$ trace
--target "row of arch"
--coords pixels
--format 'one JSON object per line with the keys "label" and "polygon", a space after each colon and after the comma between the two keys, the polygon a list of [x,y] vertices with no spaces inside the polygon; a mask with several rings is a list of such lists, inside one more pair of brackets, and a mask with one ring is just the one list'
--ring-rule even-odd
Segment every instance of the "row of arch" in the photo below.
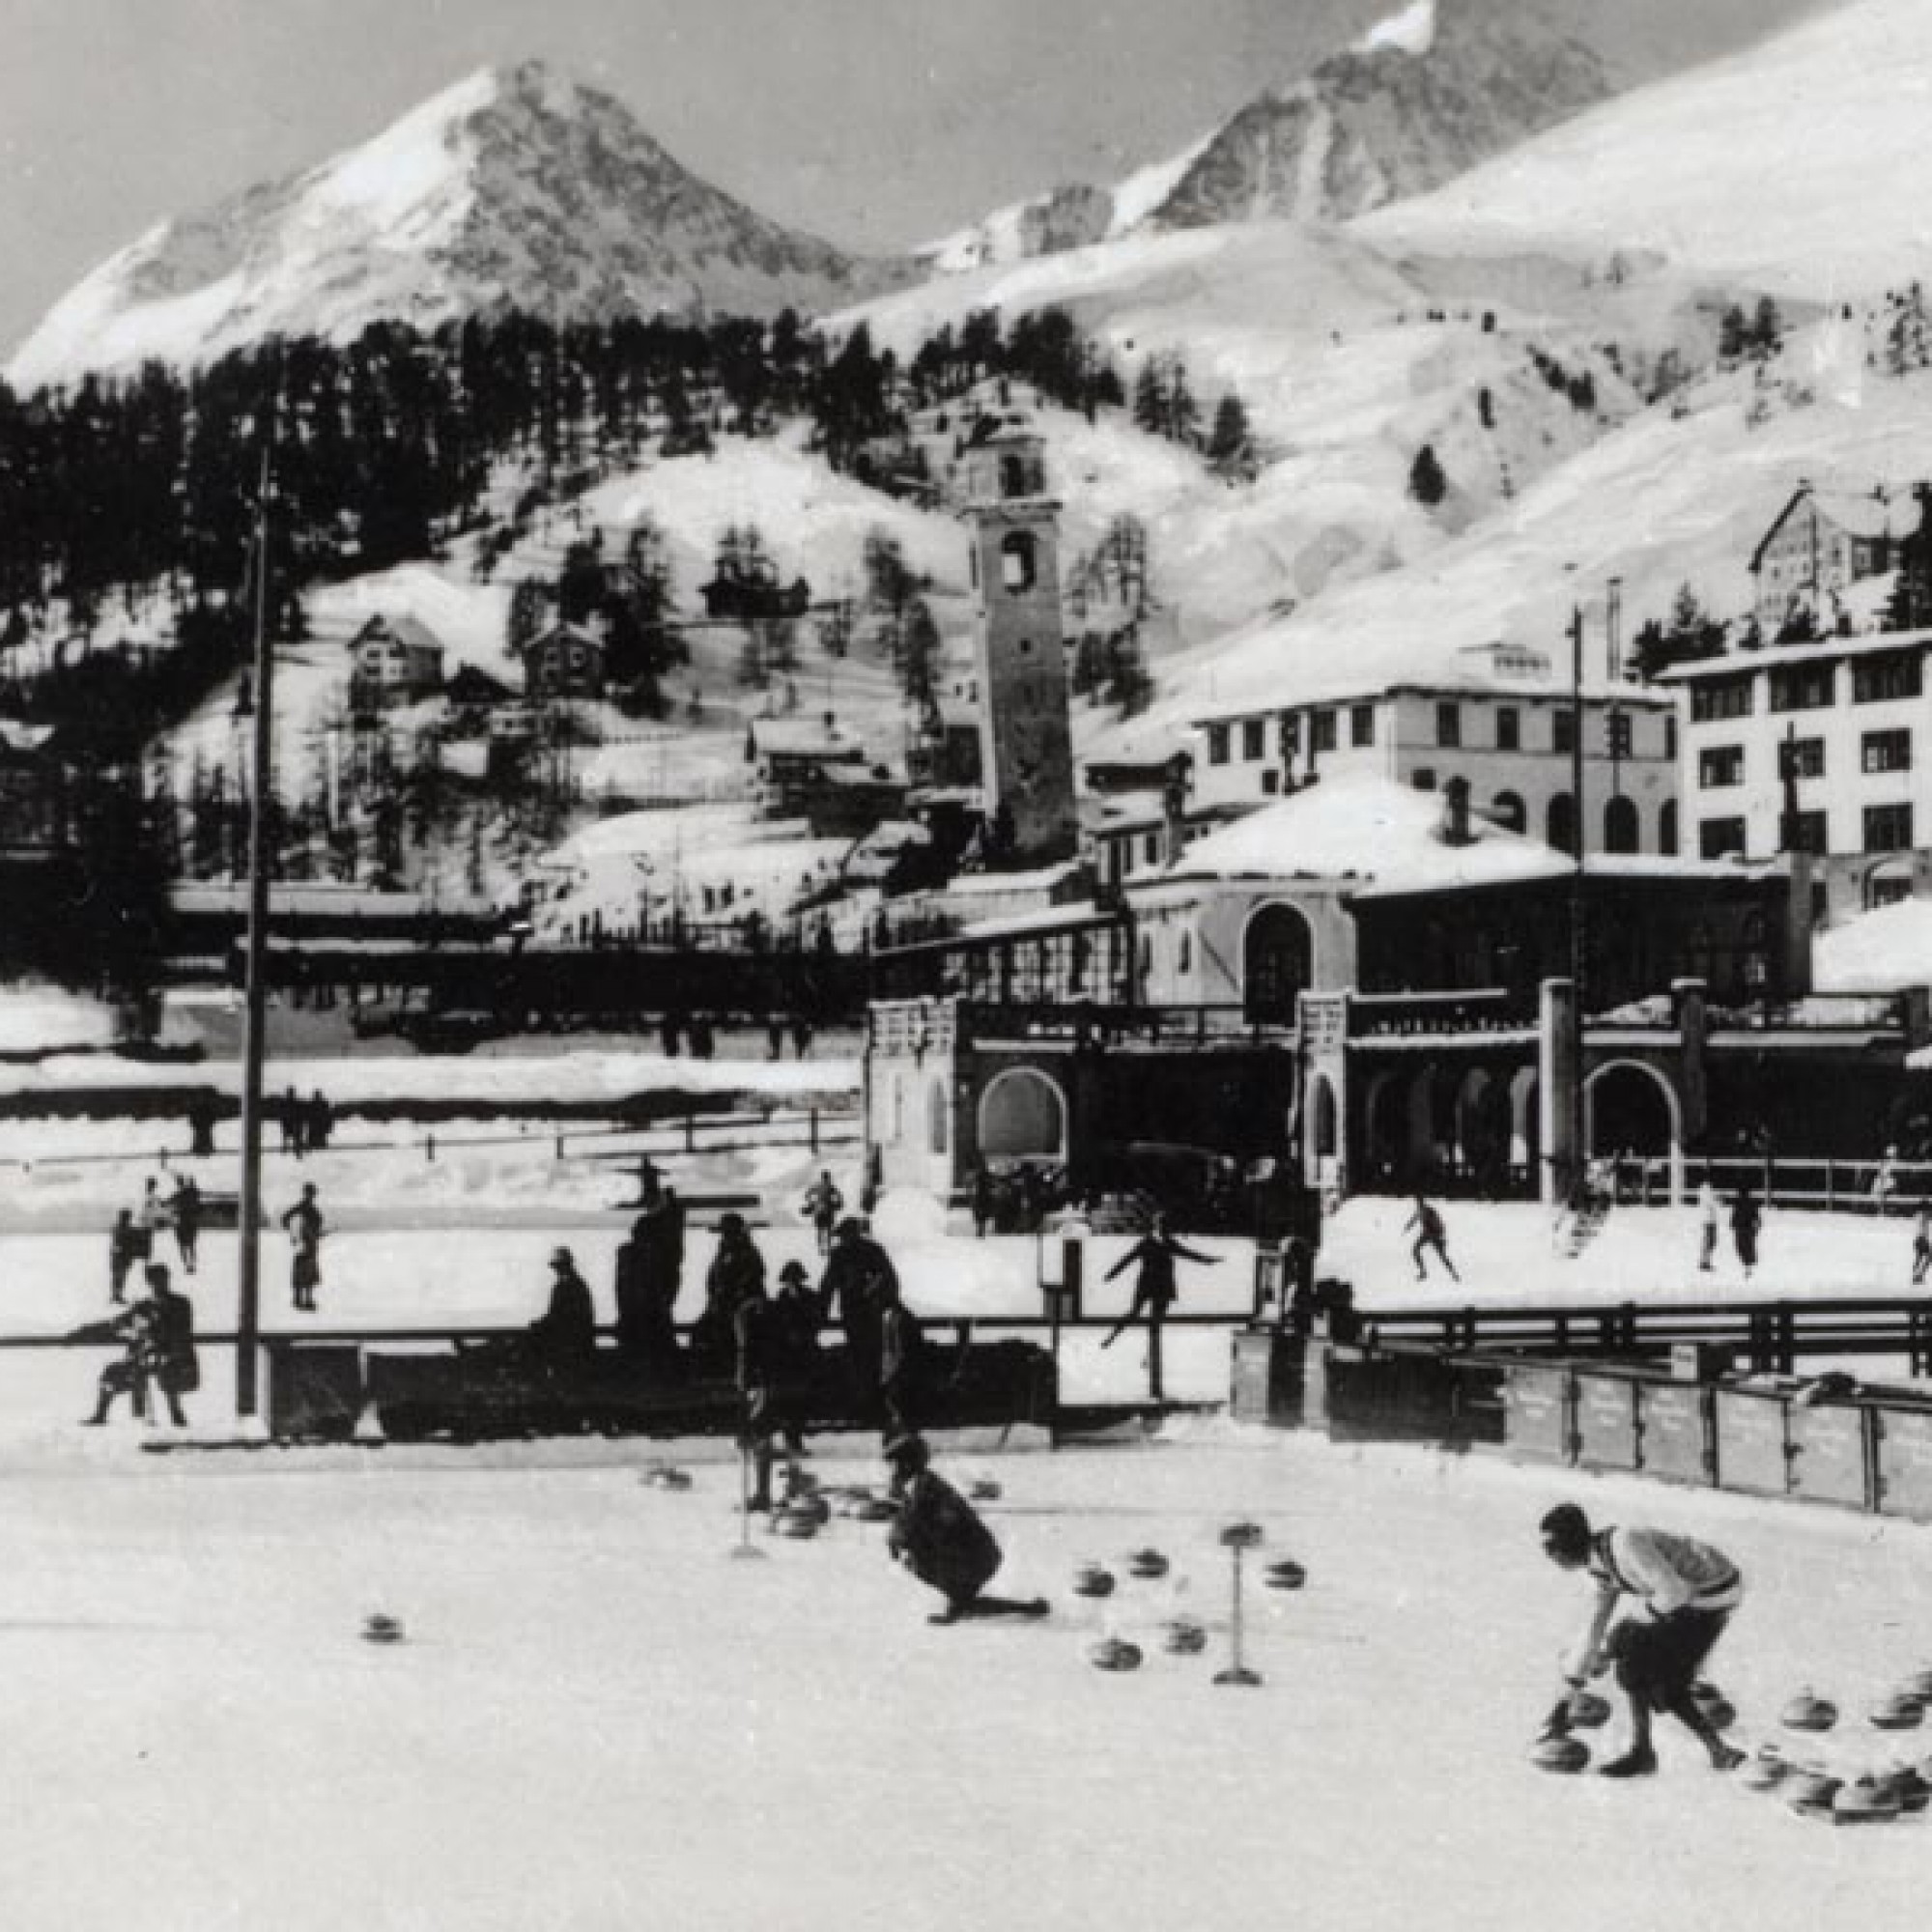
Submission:
{"label": "row of arch", "polygon": [[[1601,848],[1611,854],[1635,854],[1641,849],[1641,816],[1637,804],[1620,793],[1605,800],[1602,810]],[[1561,791],[1548,800],[1540,836],[1551,847],[1574,855],[1577,840],[1577,810],[1574,795]],[[1520,794],[1506,789],[1495,796],[1485,813],[1493,822],[1520,835],[1529,833],[1527,807]],[[1659,807],[1657,850],[1662,856],[1673,856],[1678,852],[1679,823],[1677,801],[1668,799]]]}

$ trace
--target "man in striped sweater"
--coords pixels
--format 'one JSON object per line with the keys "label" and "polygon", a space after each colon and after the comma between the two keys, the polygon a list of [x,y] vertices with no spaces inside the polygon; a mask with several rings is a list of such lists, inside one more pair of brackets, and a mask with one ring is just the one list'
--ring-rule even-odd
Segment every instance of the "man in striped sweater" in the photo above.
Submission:
{"label": "man in striped sweater", "polygon": [[[1593,1529],[1584,1512],[1572,1503],[1548,1511],[1540,1526],[1544,1550],[1561,1569],[1587,1571],[1597,1591],[1588,1626],[1564,1661],[1565,1690],[1547,1720],[1546,1736],[1560,1736],[1569,1729],[1571,1698],[1594,1673],[1612,1666],[1631,1706],[1631,1744],[1624,1754],[1600,1766],[1603,1776],[1624,1777],[1653,1775],[1659,1766],[1651,1736],[1653,1712],[1663,1710],[1679,1719],[1704,1747],[1714,1769],[1728,1772],[1745,1757],[1710,1724],[1692,1694],[1696,1675],[1743,1598],[1743,1577],[1730,1559],[1712,1547],[1689,1538],[1639,1526]],[[1611,1625],[1620,1601],[1626,1597],[1641,1600],[1643,1613]]]}

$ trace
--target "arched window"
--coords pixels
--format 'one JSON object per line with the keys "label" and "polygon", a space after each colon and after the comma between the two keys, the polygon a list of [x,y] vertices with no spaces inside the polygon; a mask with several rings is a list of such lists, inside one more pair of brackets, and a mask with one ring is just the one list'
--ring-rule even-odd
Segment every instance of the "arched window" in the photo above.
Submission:
{"label": "arched window", "polygon": [[1511,790],[1498,793],[1491,807],[1489,815],[1492,822],[1511,831],[1520,834],[1526,830],[1526,809],[1521,797]]}
{"label": "arched window", "polygon": [[1037,581],[1037,544],[1033,534],[1026,531],[1010,531],[1003,538],[1001,544],[1002,582],[1007,591],[1017,594],[1031,589]]}
{"label": "arched window", "polygon": [[1546,842],[1557,850],[1573,854],[1577,851],[1577,836],[1575,803],[1572,795],[1566,792],[1554,795],[1548,806],[1546,820]]}
{"label": "arched window", "polygon": [[1634,803],[1626,796],[1614,796],[1605,802],[1604,812],[1604,849],[1608,853],[1627,854],[1637,852],[1640,842],[1638,813]]}
{"label": "arched window", "polygon": [[1679,850],[1678,807],[1676,800],[1668,800],[1663,803],[1660,810],[1659,822],[1659,852],[1664,856],[1676,856]]}
{"label": "arched window", "polygon": [[1066,1105],[1060,1088],[1050,1077],[1030,1068],[1009,1068],[996,1075],[981,1094],[979,1111],[979,1146],[987,1158],[1065,1158]]}

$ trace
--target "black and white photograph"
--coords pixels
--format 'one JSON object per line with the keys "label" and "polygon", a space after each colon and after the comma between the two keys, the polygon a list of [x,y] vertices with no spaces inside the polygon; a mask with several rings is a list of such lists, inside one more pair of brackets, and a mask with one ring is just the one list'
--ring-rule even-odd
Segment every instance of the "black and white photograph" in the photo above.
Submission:
{"label": "black and white photograph", "polygon": [[0,0],[0,1919],[11,1932],[1520,1932],[1910,1922],[1932,1822],[1932,0]]}

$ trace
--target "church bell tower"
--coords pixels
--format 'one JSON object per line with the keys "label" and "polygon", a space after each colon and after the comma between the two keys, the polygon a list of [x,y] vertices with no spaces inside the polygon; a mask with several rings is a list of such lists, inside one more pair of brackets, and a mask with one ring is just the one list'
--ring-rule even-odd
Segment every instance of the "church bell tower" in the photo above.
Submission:
{"label": "church bell tower", "polygon": [[1058,502],[1046,495],[1042,439],[1030,431],[1009,425],[978,439],[964,453],[966,507],[972,532],[982,779],[988,823],[1011,840],[1001,849],[1009,863],[1046,865],[1074,857],[1077,843],[1069,708],[1057,562]]}

